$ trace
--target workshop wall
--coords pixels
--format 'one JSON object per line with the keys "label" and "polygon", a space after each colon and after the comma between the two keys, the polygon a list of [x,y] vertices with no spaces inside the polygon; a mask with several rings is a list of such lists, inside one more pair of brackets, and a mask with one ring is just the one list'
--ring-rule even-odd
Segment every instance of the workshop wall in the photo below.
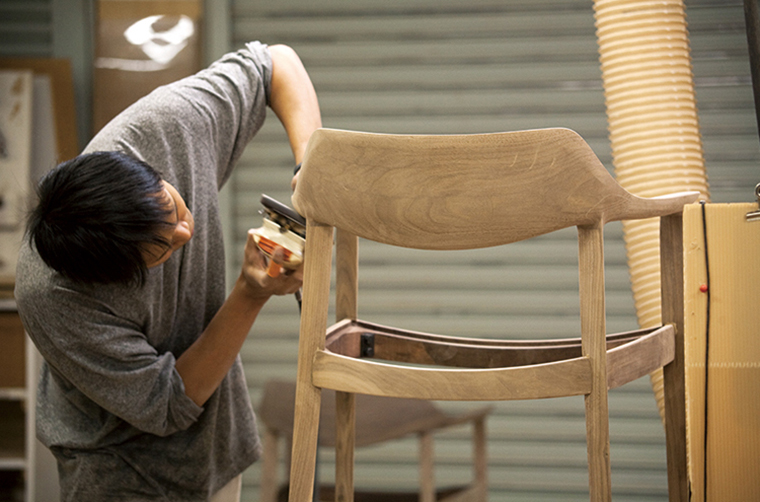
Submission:
{"label": "workshop wall", "polygon": [[52,56],[53,32],[53,12],[52,0],[24,1],[9,0],[0,3],[0,53],[7,56],[14,55],[29,57],[48,57]]}

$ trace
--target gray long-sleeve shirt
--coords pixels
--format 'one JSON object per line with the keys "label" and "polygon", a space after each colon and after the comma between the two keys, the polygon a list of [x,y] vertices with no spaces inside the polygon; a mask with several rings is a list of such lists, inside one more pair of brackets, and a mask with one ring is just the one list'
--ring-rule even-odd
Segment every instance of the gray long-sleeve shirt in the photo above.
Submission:
{"label": "gray long-sleeve shirt", "polygon": [[114,118],[89,144],[85,152],[119,150],[142,159],[161,172],[163,178],[177,188],[195,217],[195,236],[163,264],[150,269],[146,284],[139,289],[108,285],[90,287],[72,283],[44,265],[32,247],[25,246],[20,252],[15,295],[23,323],[45,360],[38,391],[37,436],[58,458],[63,501],[205,500],[258,458],[261,448],[239,356],[215,394],[200,408],[185,395],[183,382],[175,367],[175,360],[197,339],[226,298],[224,255],[217,194],[246,145],[264,122],[269,95],[272,65],[267,47],[253,42],[196,75],[158,89]]}

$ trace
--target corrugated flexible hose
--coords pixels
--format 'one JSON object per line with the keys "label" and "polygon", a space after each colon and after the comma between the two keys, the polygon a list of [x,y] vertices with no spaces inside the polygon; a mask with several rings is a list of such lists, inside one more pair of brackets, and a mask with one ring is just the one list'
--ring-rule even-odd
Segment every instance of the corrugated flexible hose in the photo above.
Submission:
{"label": "corrugated flexible hose", "polygon": [[[697,113],[685,10],[682,0],[594,0],[594,8],[614,170],[619,183],[635,195],[649,197],[687,190],[700,191],[704,200],[710,199]],[[659,250],[659,220],[622,222],[636,313],[641,329],[656,326],[661,322]],[[663,375],[661,370],[649,375],[661,417],[664,422],[664,398]]]}

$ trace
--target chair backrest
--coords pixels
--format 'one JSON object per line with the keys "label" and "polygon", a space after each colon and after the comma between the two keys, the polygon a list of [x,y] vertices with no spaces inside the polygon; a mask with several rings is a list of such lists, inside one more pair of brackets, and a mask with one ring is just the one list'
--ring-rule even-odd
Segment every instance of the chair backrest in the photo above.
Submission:
{"label": "chair backrest", "polygon": [[317,130],[310,139],[293,201],[295,208],[308,219],[345,230],[360,237],[393,245],[423,249],[470,249],[500,245],[525,239],[570,226],[583,226],[625,219],[636,219],[666,215],[680,211],[684,204],[696,199],[692,192],[644,200],[629,193],[615,181],[585,141],[572,130],[555,128],[501,133],[462,135],[392,135],[325,129]]}

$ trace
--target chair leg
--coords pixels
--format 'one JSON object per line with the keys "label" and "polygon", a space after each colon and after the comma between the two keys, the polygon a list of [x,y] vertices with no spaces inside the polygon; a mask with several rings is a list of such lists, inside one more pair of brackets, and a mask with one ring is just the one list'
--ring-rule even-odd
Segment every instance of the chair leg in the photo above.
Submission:
{"label": "chair leg", "polygon": [[355,395],[350,393],[336,392],[336,401],[336,485],[335,500],[342,502],[354,502],[354,486],[353,479],[355,439]]}
{"label": "chair leg", "polygon": [[313,497],[315,474],[321,399],[320,389],[307,385],[299,385],[298,387],[312,387],[299,394],[297,387],[294,420],[295,425],[293,433],[290,474],[289,502],[311,502]]}
{"label": "chair leg", "polygon": [[307,232],[308,252],[305,252],[303,301],[299,339],[294,418],[294,429],[292,439],[289,502],[309,502],[313,498],[321,402],[321,389],[312,385],[312,363],[314,355],[318,350],[324,349],[324,335],[327,324],[327,309],[329,301],[333,228],[308,221]]}
{"label": "chair leg", "polygon": [[591,393],[585,396],[590,498],[591,502],[611,501],[611,478],[609,432],[608,393],[606,359],[606,340],[603,228],[601,222],[593,225],[578,227],[579,243],[579,281],[581,309],[582,354],[590,359],[592,380]]}
{"label": "chair leg", "polygon": [[487,502],[488,488],[487,472],[488,466],[486,446],[486,441],[485,416],[481,416],[476,419],[473,424],[473,437],[474,469],[474,484],[477,492],[476,499],[479,502]]}
{"label": "chair leg", "polygon": [[667,456],[669,501],[674,502],[685,502],[689,500],[689,482],[687,468],[685,382],[684,308],[683,287],[683,234],[682,213],[661,218],[660,229],[662,314],[662,324],[675,324],[675,359],[664,368],[665,424]]}
{"label": "chair leg", "polygon": [[434,457],[433,436],[430,431],[424,431],[419,434],[420,476],[420,485],[419,502],[436,502],[436,494],[434,478]]}
{"label": "chair leg", "polygon": [[260,498],[261,502],[276,502],[278,489],[278,482],[277,478],[279,438],[276,433],[267,428],[264,433],[263,442],[263,454],[261,474],[261,491]]}
{"label": "chair leg", "polygon": [[586,417],[590,498],[591,502],[609,502],[611,498],[611,475],[607,395],[605,389],[604,395],[598,396],[591,394],[586,396]]}
{"label": "chair leg", "polygon": [[675,362],[665,367],[665,403],[666,415],[665,424],[667,455],[669,501],[674,502],[685,502],[689,500],[689,491],[687,467],[686,426],[683,366],[679,369]]}

